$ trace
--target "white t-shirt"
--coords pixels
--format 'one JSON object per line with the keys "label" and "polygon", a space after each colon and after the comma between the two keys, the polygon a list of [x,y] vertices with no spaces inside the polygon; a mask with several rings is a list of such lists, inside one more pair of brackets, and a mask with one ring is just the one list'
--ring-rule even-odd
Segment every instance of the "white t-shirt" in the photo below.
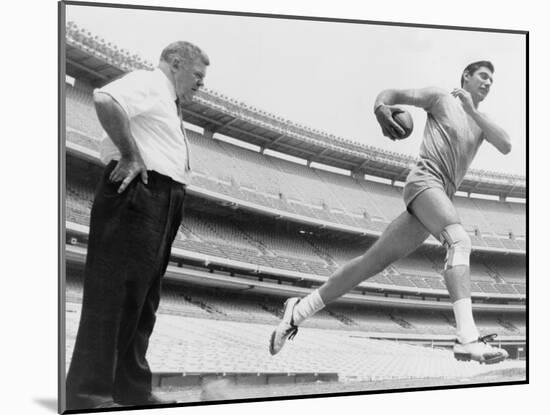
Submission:
{"label": "white t-shirt", "polygon": [[[147,169],[169,176],[174,180],[183,183],[187,183],[189,176],[189,145],[181,121],[178,116],[175,101],[177,97],[173,85],[164,73],[158,68],[153,71],[139,70],[130,73],[93,92],[100,92],[107,93],[118,102],[127,114],[130,124],[130,130],[139,150]],[[106,164],[110,161],[120,159],[120,154],[117,148],[109,137],[105,134],[100,147],[100,158]]]}

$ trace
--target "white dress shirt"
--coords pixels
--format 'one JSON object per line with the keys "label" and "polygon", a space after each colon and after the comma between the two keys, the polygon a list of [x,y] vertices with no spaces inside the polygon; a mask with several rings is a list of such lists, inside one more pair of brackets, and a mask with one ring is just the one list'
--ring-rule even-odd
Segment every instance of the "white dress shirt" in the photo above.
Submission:
{"label": "white dress shirt", "polygon": [[[173,85],[164,73],[158,68],[153,71],[139,70],[130,73],[93,92],[100,92],[107,93],[119,103],[126,113],[129,119],[131,133],[136,143],[147,169],[169,176],[174,180],[186,184],[189,180],[189,146],[181,120],[178,116],[175,101],[177,97]],[[106,164],[113,159],[120,160],[120,153],[110,138],[105,134],[100,147],[100,158]]]}

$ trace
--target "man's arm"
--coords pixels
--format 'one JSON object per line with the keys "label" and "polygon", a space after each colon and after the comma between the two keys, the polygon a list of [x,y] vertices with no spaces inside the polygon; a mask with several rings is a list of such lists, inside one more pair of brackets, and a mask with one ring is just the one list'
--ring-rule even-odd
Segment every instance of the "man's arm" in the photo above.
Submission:
{"label": "man's arm", "polygon": [[489,119],[488,116],[478,111],[474,105],[470,93],[461,88],[453,90],[452,95],[459,98],[465,111],[477,124],[483,132],[485,139],[498,149],[503,154],[508,154],[511,150],[511,140],[507,132]]}
{"label": "man's arm", "polygon": [[393,106],[398,105],[408,105],[420,107],[428,111],[439,96],[445,94],[445,91],[437,88],[429,87],[430,88],[401,90],[395,89],[390,89],[382,91],[377,97],[374,104],[374,110],[377,120],[381,127],[384,135],[393,140],[401,138],[404,134],[404,130],[394,121],[393,116],[394,112],[401,112],[402,110]]}
{"label": "man's arm", "polygon": [[117,193],[122,193],[125,189],[137,175],[141,175],[142,182],[147,183],[147,170],[135,141],[131,134],[128,116],[119,103],[108,94],[100,91],[94,93],[94,104],[99,121],[106,132],[120,152],[121,157],[117,165],[110,174],[109,180],[113,182],[122,181]]}

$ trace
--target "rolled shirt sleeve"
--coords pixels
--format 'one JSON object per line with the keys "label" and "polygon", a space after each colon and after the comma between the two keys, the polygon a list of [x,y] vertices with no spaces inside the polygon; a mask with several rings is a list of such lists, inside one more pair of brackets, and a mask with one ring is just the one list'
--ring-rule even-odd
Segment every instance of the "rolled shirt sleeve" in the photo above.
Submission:
{"label": "rolled shirt sleeve", "polygon": [[154,103],[154,91],[151,90],[150,85],[146,80],[150,73],[143,71],[136,71],[128,74],[119,79],[112,82],[99,89],[94,92],[105,93],[109,95],[117,101],[126,113],[128,118],[132,118],[149,110]]}

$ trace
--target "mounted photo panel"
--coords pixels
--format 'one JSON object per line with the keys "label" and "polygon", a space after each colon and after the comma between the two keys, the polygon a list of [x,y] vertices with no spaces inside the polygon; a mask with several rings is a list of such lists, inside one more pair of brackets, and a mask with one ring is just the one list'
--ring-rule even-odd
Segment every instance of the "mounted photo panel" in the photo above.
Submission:
{"label": "mounted photo panel", "polygon": [[59,2],[60,172],[59,412],[71,413],[326,397],[528,383],[527,182],[527,71],[528,31],[337,19],[332,17],[282,15],[77,2]]}

